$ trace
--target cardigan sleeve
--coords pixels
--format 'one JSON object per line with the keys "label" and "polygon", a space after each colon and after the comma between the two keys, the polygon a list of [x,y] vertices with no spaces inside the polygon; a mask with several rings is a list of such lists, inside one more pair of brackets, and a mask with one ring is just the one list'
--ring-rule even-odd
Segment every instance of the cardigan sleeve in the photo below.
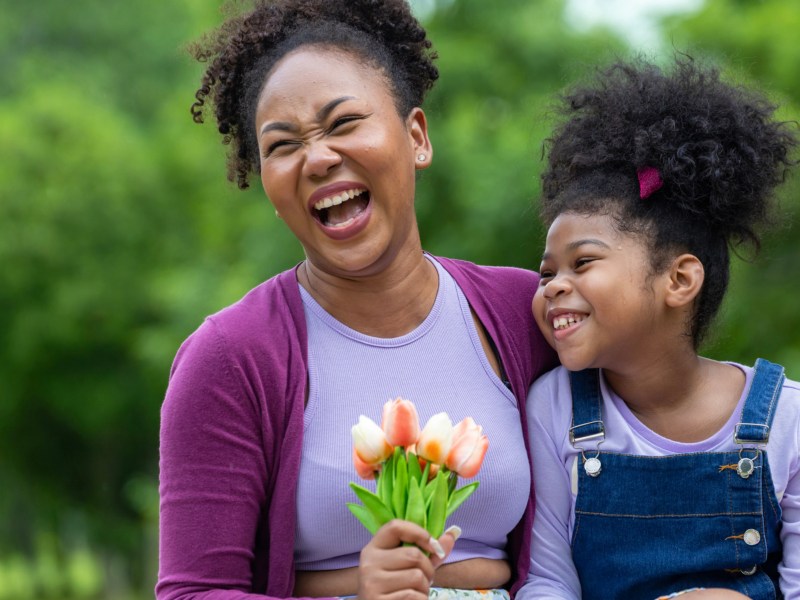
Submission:
{"label": "cardigan sleeve", "polygon": [[269,457],[265,457],[265,449],[271,446],[262,437],[270,434],[256,395],[239,365],[232,359],[225,338],[212,318],[208,320],[183,344],[174,362],[162,411],[160,455],[160,563],[156,595],[159,600],[197,599],[232,600],[269,597],[248,592],[253,588],[256,533],[270,494]]}

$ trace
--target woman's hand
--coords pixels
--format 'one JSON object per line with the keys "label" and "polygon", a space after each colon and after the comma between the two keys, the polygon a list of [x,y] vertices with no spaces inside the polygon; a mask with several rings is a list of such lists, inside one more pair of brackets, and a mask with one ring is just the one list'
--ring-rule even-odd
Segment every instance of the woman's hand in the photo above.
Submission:
{"label": "woman's hand", "polygon": [[[426,530],[410,521],[392,520],[379,529],[373,538],[362,550],[358,570],[358,600],[426,600],[435,570],[443,561],[453,548],[457,535],[449,529],[439,540],[433,539]],[[427,557],[423,551],[430,553]],[[403,543],[414,544],[408,546]]]}

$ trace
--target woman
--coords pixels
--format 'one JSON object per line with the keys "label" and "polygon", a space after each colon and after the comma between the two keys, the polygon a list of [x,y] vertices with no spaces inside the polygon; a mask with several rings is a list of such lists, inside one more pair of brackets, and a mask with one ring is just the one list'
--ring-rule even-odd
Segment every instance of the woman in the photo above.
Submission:
{"label": "woman", "polygon": [[[404,0],[282,0],[258,4],[251,13],[231,19],[195,49],[197,58],[209,61],[192,113],[199,122],[210,99],[221,135],[231,144],[228,175],[244,188],[256,172],[276,211],[304,247],[306,261],[255,288],[239,302],[208,318],[178,351],[162,411],[160,568],[158,598],[212,598],[334,596],[428,598],[429,587],[516,589],[527,568],[532,506],[524,400],[532,379],[555,364],[553,356],[538,332],[528,308],[539,277],[519,269],[484,267],[424,254],[414,213],[415,173],[431,164],[432,150],[421,102],[438,75],[426,35]],[[453,516],[464,532],[456,546],[454,532],[432,541],[422,528],[400,520],[387,524],[371,539],[345,508],[354,498],[347,485],[354,478],[349,431],[361,413],[377,417],[385,400],[398,396],[413,400],[423,418],[444,410],[455,420],[470,416],[483,425],[492,445],[481,470],[479,490]]]}

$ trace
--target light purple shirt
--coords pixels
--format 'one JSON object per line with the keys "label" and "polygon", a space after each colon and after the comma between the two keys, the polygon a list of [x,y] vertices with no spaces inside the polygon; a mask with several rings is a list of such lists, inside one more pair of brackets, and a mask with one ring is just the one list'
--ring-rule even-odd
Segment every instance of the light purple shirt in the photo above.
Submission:
{"label": "light purple shirt", "polygon": [[[571,544],[577,488],[577,472],[579,453],[570,443],[568,434],[572,416],[572,401],[567,370],[560,366],[536,381],[528,396],[528,419],[534,470],[534,484],[537,492],[530,567],[527,581],[517,596],[518,600],[549,598],[580,599],[581,591],[577,573],[571,559]],[[782,529],[783,559],[779,568],[781,588],[786,599],[800,597],[800,443],[800,384],[787,379],[784,384],[766,448],[776,495],[782,507]],[[733,433],[752,379],[752,368],[737,365],[746,375],[746,386],[737,406],[725,426],[708,438],[697,443],[680,443],[660,436],[642,424],[621,398],[611,391],[601,377],[602,407],[606,436],[601,448],[605,452],[657,456],[694,452],[724,452],[738,449],[733,440]]]}
{"label": "light purple shirt", "polygon": [[[489,364],[467,302],[451,275],[434,259],[440,282],[434,305],[421,325],[400,337],[378,338],[353,330],[332,317],[308,293],[301,289],[306,312],[309,346],[308,360],[309,396],[305,411],[303,448],[297,490],[297,535],[295,545],[295,561],[297,570],[326,570],[358,566],[360,551],[372,536],[348,511],[346,504],[357,500],[348,483],[354,481],[375,492],[375,482],[359,480],[353,466],[351,428],[362,414],[379,423],[384,402],[399,396],[414,402],[422,425],[434,414],[445,411],[454,424],[469,415],[482,426],[490,445],[477,478],[480,487],[447,521],[460,526],[463,533],[445,562],[454,562],[473,558],[506,559],[507,536],[522,518],[529,500],[532,478],[516,400]],[[472,481],[459,479],[459,487]]]}
{"label": "light purple shirt", "polygon": [[[182,345],[174,362],[161,414],[159,572],[156,593],[158,600],[235,600],[291,597],[294,584],[294,556],[296,489],[302,447],[307,368],[307,341],[305,315],[294,268],[256,287],[237,303],[208,318]],[[538,274],[520,269],[478,266],[464,261],[436,258],[453,277],[496,346],[518,404],[524,440],[528,441],[524,398],[535,377],[555,365],[555,356],[537,329],[529,304],[538,283]],[[514,587],[521,585],[529,560],[533,500],[529,500],[524,515],[510,536],[507,551],[515,570]]]}

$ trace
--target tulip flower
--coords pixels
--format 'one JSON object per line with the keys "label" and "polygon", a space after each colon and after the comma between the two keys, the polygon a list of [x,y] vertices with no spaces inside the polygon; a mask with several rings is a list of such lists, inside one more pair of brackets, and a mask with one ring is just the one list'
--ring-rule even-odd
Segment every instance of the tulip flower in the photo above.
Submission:
{"label": "tulip flower", "polygon": [[376,481],[374,492],[351,481],[350,486],[360,503],[347,502],[347,507],[357,520],[372,534],[392,519],[403,519],[422,525],[435,539],[442,535],[448,517],[463,504],[480,485],[475,481],[458,488],[457,477],[471,478],[476,475],[482,464],[488,445],[488,439],[472,418],[466,418],[454,428],[447,414],[442,412],[431,417],[420,433],[418,414],[412,402],[399,398],[385,402],[381,427],[365,416],[361,416],[357,425],[352,427],[353,449],[353,461],[356,471],[361,478]]}
{"label": "tulip flower", "polygon": [[393,453],[393,447],[387,442],[386,437],[382,429],[373,421],[362,414],[359,418],[359,423],[353,426],[351,430],[355,453],[361,461],[371,466],[376,466],[385,461]]}
{"label": "tulip flower", "polygon": [[388,443],[392,446],[408,447],[416,443],[420,433],[419,418],[414,404],[408,400],[398,397],[394,400],[390,400],[385,403],[383,410],[382,427]]}
{"label": "tulip flower", "polygon": [[447,414],[443,412],[436,414],[429,419],[419,436],[416,446],[418,455],[428,461],[440,465],[444,465],[450,450],[452,442],[453,429],[452,424]]}
{"label": "tulip flower", "polygon": [[379,470],[379,465],[371,465],[361,460],[355,448],[353,448],[352,457],[356,472],[360,478],[367,480],[374,480],[376,472]]}
{"label": "tulip flower", "polygon": [[445,463],[447,468],[464,478],[474,477],[478,472],[481,466],[488,447],[488,437],[482,434],[482,427],[476,424],[471,417],[467,417],[457,424],[453,430],[453,441]]}

